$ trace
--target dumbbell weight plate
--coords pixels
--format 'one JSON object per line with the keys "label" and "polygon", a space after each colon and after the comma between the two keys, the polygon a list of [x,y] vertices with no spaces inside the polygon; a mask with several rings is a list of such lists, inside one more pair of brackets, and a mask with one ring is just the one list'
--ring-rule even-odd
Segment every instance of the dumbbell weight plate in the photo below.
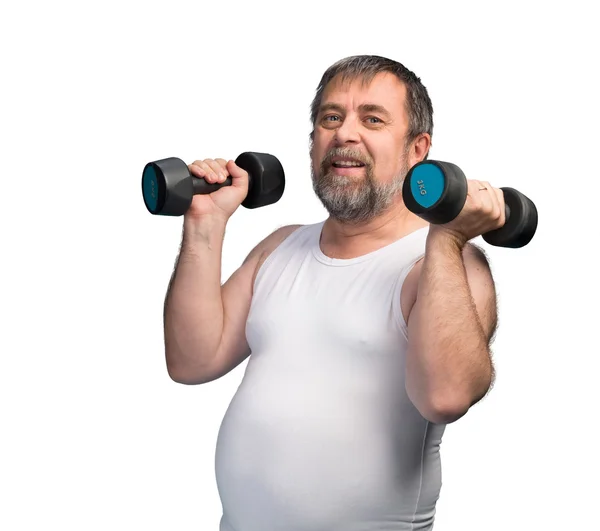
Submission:
{"label": "dumbbell weight plate", "polygon": [[164,204],[166,192],[164,180],[158,177],[155,163],[150,163],[145,166],[142,177],[142,192],[145,205],[149,212],[153,214],[159,213]]}
{"label": "dumbbell weight plate", "polygon": [[519,248],[528,244],[533,237],[537,229],[538,219],[538,213],[535,204],[527,197],[513,188],[509,187],[502,187],[506,209],[506,220],[504,225],[500,228],[483,234],[482,237],[488,244],[496,246],[511,248]]}
{"label": "dumbbell weight plate", "polygon": [[[248,193],[241,205],[249,209],[257,208],[276,203],[282,197],[285,187],[285,172],[280,162],[275,156],[266,153],[248,152],[244,152],[237,157],[235,161],[236,165],[248,172],[250,180]],[[257,179],[256,176],[262,176]]]}
{"label": "dumbbell weight plate", "polygon": [[465,203],[467,195],[467,181],[465,175],[459,167],[449,162],[433,161],[422,161],[411,168],[406,177],[403,186],[403,199],[408,209],[432,224],[443,224],[451,221],[458,216]]}
{"label": "dumbbell weight plate", "polygon": [[143,198],[147,208],[152,214],[179,216],[190,207],[193,196],[194,183],[190,176],[188,166],[180,158],[172,157],[148,163],[143,170],[142,183]]}

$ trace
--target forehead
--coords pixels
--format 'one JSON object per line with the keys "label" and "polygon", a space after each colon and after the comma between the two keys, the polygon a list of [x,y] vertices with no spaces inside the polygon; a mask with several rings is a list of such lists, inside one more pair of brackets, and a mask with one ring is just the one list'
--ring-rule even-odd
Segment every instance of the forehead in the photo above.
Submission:
{"label": "forehead", "polygon": [[383,106],[389,112],[394,115],[405,116],[406,94],[406,86],[395,75],[386,72],[375,75],[371,80],[363,76],[348,78],[339,75],[333,78],[324,89],[321,105],[334,103],[347,108],[356,108],[365,104],[371,104]]}

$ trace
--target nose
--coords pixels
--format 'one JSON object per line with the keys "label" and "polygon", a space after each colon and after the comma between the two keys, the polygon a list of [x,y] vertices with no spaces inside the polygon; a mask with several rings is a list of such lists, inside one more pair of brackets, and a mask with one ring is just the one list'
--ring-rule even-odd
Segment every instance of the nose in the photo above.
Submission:
{"label": "nose", "polygon": [[354,117],[348,116],[340,124],[337,128],[335,136],[336,142],[340,145],[349,144],[347,143],[354,144],[360,142],[359,125]]}

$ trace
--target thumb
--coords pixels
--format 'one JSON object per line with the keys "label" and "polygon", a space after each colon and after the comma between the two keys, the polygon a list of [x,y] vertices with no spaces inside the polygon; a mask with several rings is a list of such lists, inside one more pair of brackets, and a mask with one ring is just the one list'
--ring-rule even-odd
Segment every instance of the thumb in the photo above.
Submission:
{"label": "thumb", "polygon": [[248,183],[249,179],[248,172],[236,164],[233,160],[229,160],[227,164],[227,170],[232,178],[232,187],[243,189],[246,192],[248,188]]}

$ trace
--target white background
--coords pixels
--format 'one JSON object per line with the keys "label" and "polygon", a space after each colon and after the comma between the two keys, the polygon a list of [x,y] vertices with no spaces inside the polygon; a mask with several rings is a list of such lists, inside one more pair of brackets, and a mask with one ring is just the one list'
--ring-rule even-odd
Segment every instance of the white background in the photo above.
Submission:
{"label": "white background", "polygon": [[531,244],[522,250],[492,248],[479,239],[489,253],[500,296],[500,327],[494,349],[498,380],[492,394],[446,431],[442,446],[443,482],[435,529],[468,531],[590,529],[599,516],[597,506],[599,463],[595,430],[598,418],[598,279],[593,254],[597,240],[599,83],[596,79],[598,32],[591,2],[478,2],[279,2],[121,2],[4,2],[0,10],[1,95],[0,106],[2,300],[0,390],[0,530],[217,530],[221,509],[214,478],[214,449],[220,421],[243,375],[246,363],[216,382],[194,388],[173,383],[166,373],[162,343],[162,304],[180,241],[182,219],[149,215],[141,197],[141,172],[145,162],[174,155],[188,161],[210,157],[234,158],[243,151],[267,151],[279,157],[286,171],[287,187],[281,202],[257,211],[239,209],[228,225],[222,271],[225,280],[260,239],[283,224],[321,221],[326,214],[311,190],[308,159],[309,105],[323,71],[336,60],[352,54],[379,54],[399,60],[419,75],[430,92],[436,113],[431,158],[457,163],[469,177],[519,189],[534,200],[539,210],[539,230]]}

